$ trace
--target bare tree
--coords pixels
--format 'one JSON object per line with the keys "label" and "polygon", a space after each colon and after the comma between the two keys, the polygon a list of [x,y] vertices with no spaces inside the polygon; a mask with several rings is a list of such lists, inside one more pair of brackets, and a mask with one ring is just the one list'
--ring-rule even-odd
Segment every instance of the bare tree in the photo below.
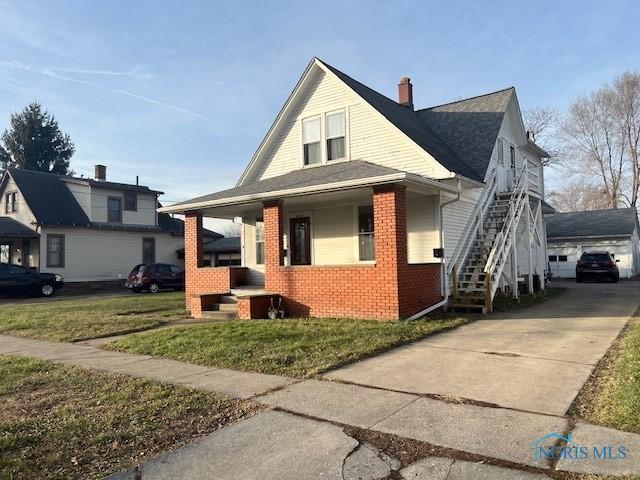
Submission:
{"label": "bare tree", "polygon": [[588,183],[583,180],[578,180],[569,184],[562,189],[549,192],[547,199],[551,205],[561,212],[568,212],[605,209],[610,207],[610,206],[602,188]]}
{"label": "bare tree", "polygon": [[628,157],[630,172],[630,184],[623,195],[627,203],[632,207],[637,205],[640,188],[640,162],[639,158],[640,136],[640,72],[626,72],[616,78],[611,89],[613,97],[613,110],[622,136],[622,140],[626,145],[626,152]]}
{"label": "bare tree", "polygon": [[573,157],[569,167],[585,176],[590,177],[592,181],[602,185],[603,193],[610,208],[618,208],[623,195],[623,175],[627,161],[625,153],[625,143],[620,123],[616,116],[615,95],[609,87],[604,87],[593,93],[580,97],[571,105],[567,116],[562,123],[561,127],[568,151]]}
{"label": "bare tree", "polygon": [[559,122],[560,115],[558,110],[548,107],[538,106],[523,112],[525,127],[530,139],[550,154],[549,158],[543,160],[543,165],[547,166],[558,161],[561,156],[561,149],[558,140],[557,129]]}

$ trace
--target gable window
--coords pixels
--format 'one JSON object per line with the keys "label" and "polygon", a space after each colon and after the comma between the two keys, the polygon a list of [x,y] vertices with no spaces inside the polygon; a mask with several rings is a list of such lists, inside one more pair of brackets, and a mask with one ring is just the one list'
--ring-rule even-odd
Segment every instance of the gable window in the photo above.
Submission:
{"label": "gable window", "polygon": [[345,114],[343,110],[339,112],[329,113],[326,116],[326,136],[327,160],[333,160],[345,158]]}
{"label": "gable window", "polygon": [[375,248],[374,225],[374,217],[373,206],[362,206],[358,208],[358,236],[359,258],[360,261],[370,261],[375,260]]}
{"label": "gable window", "polygon": [[122,199],[118,197],[108,197],[108,203],[107,222],[112,223],[122,223]]}
{"label": "gable window", "polygon": [[137,211],[137,193],[134,191],[124,191],[124,210],[127,211]]}
{"label": "gable window", "polygon": [[64,259],[65,252],[64,243],[65,238],[64,235],[57,235],[49,234],[47,237],[47,268],[63,268],[65,264]]}
{"label": "gable window", "polygon": [[18,210],[18,201],[17,203],[18,196],[17,192],[13,192],[5,195],[5,213],[16,213]]}
{"label": "gable window", "polygon": [[511,146],[510,147],[510,161],[511,169],[515,170],[516,168],[516,152],[515,147]]}
{"label": "gable window", "polygon": [[146,264],[150,264],[155,262],[156,255],[155,254],[155,238],[147,237],[142,239],[142,263]]}
{"label": "gable window", "polygon": [[320,116],[304,119],[302,123],[303,131],[304,165],[310,165],[321,163],[321,131]]}
{"label": "gable window", "polygon": [[498,137],[497,144],[497,159],[498,165],[502,166],[506,166],[504,164],[504,143],[502,139]]}
{"label": "gable window", "polygon": [[263,218],[256,218],[256,229],[255,233],[256,239],[256,265],[264,265],[264,225]]}

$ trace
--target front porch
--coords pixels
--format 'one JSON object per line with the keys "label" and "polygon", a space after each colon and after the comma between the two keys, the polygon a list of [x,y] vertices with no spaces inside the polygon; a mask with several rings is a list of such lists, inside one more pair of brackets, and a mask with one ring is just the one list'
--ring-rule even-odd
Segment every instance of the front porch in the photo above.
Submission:
{"label": "front porch", "polygon": [[[444,294],[442,259],[435,256],[442,247],[440,220],[440,202],[452,188],[443,185],[445,196],[436,186],[396,183],[360,186],[336,191],[252,201],[241,205],[224,205],[185,212],[185,259],[187,306],[194,317],[202,317],[209,310],[218,310],[221,297],[235,296],[238,318],[266,318],[269,307],[281,303],[286,317],[326,317],[375,319],[379,320],[409,318],[442,301]],[[242,267],[205,267],[202,258],[202,221],[205,216],[224,218],[242,217]]]}
{"label": "front porch", "polygon": [[34,231],[13,219],[9,217],[0,217],[0,263],[7,263],[21,265],[27,268],[38,269],[39,265],[40,254],[39,235]]}

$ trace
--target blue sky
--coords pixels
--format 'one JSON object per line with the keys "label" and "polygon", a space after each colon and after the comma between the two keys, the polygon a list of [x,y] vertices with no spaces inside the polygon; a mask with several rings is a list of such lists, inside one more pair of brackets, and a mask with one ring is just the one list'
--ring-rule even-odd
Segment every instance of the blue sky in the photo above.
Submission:
{"label": "blue sky", "polygon": [[233,186],[312,56],[317,56],[386,95],[395,98],[399,77],[411,76],[416,106],[422,107],[515,85],[523,108],[542,105],[564,108],[575,96],[600,86],[625,70],[640,70],[639,40],[640,3],[631,1],[594,2],[580,1],[529,2],[399,1],[246,2],[182,1],[56,1],[0,0],[0,129],[5,129],[11,114],[36,98],[54,114],[78,147],[71,165],[77,173],[91,174],[94,163],[107,164],[109,180],[132,182],[138,174],[141,182],[165,191],[165,204]]}

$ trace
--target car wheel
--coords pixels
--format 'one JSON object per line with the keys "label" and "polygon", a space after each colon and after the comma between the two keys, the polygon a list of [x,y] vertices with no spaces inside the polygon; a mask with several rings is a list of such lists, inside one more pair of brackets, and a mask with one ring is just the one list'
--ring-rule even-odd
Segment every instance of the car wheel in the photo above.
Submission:
{"label": "car wheel", "polygon": [[51,284],[45,283],[41,285],[40,290],[40,294],[44,297],[49,297],[53,295],[55,291],[54,287]]}
{"label": "car wheel", "polygon": [[156,282],[153,282],[149,285],[148,290],[151,293],[158,293],[160,289],[160,285]]}

